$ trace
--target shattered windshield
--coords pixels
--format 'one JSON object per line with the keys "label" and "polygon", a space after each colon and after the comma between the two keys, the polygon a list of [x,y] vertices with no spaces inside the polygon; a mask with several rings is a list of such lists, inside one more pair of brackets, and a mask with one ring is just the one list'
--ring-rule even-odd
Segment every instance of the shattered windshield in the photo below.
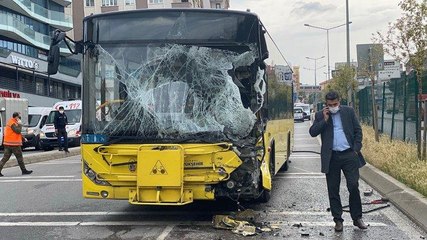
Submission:
{"label": "shattered windshield", "polygon": [[131,136],[151,140],[174,140],[209,139],[213,141],[232,140],[247,137],[252,131],[257,120],[256,114],[263,107],[266,84],[264,80],[264,70],[259,69],[259,56],[256,44],[246,44],[223,46],[200,46],[196,44],[189,44],[130,42],[115,43],[109,42],[101,44],[95,44],[90,48],[85,56],[85,84],[88,91],[84,91],[87,109],[84,115],[85,132],[110,136]]}

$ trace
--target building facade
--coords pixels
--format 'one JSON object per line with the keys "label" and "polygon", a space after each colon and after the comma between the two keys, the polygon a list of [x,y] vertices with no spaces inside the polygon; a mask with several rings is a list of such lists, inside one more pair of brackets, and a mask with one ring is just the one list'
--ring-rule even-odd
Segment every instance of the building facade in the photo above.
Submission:
{"label": "building facade", "polygon": [[66,34],[76,40],[82,40],[83,18],[92,14],[96,14],[114,11],[120,11],[140,9],[176,8],[206,8],[229,9],[229,0],[73,0],[72,8],[71,11],[73,16],[74,30]]}
{"label": "building facade", "polygon": [[30,106],[40,106],[51,107],[58,101],[70,99],[77,99],[81,97],[81,79],[80,60],[77,58],[65,58],[71,54],[65,45],[61,46],[61,59],[58,73],[54,75],[47,75],[47,56],[51,39],[52,32],[56,29],[60,29],[64,31],[68,31],[72,29],[73,25],[71,17],[65,13],[65,8],[71,4],[71,0],[9,0],[5,1],[0,1],[0,92],[2,97],[28,98]]}

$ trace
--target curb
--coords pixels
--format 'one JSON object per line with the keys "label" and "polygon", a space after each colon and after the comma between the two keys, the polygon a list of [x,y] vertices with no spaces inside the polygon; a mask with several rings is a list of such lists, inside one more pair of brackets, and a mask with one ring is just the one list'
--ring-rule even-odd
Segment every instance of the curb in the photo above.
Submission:
{"label": "curb", "polygon": [[[77,147],[73,148],[69,148],[69,153],[62,152],[56,151],[54,150],[45,152],[28,154],[24,155],[24,162],[26,165],[28,164],[46,161],[58,159],[63,158],[80,155],[81,154],[80,147]],[[14,155],[13,155],[5,165],[4,168],[15,167],[13,166],[18,166],[18,164]]]}
{"label": "curb", "polygon": [[367,163],[365,166],[360,169],[360,175],[362,179],[370,185],[378,192],[385,197],[409,218],[413,221],[425,232],[427,232],[427,198],[387,174]]}

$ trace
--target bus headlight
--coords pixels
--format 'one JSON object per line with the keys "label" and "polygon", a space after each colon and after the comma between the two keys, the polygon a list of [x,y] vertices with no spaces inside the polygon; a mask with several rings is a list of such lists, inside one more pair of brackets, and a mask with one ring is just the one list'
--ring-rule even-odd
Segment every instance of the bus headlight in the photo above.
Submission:
{"label": "bus headlight", "polygon": [[93,182],[96,184],[106,186],[111,186],[111,184],[106,181],[102,180],[97,174],[97,173],[90,168],[89,167],[86,162],[83,162],[83,171],[86,176]]}
{"label": "bus headlight", "polygon": [[40,138],[45,138],[46,136],[44,132],[42,131],[40,131]]}

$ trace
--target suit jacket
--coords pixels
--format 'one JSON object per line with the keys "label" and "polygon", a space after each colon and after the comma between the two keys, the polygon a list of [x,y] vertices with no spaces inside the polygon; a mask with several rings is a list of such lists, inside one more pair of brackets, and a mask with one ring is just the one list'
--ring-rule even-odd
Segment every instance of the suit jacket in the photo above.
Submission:
{"label": "suit jacket", "polygon": [[[334,134],[332,116],[330,116],[327,122],[324,119],[323,113],[324,112],[320,111],[315,114],[315,119],[312,126],[310,128],[309,132],[312,137],[317,137],[320,133],[322,142],[321,151],[321,173],[329,173],[329,166],[332,155],[333,140]],[[339,111],[342,123],[344,133],[349,144],[352,149],[358,153],[359,159],[359,167],[363,167],[366,163],[361,153],[363,135],[362,134],[362,130],[353,108],[346,106],[341,106]]]}

